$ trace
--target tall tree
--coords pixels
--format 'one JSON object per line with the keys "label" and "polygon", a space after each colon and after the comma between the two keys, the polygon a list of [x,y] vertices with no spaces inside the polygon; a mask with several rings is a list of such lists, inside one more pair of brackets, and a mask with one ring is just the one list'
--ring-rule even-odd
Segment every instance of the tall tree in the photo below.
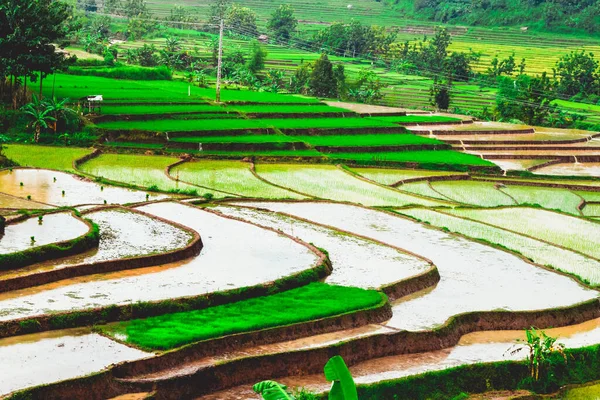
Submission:
{"label": "tall tree", "polygon": [[556,112],[556,106],[552,105],[552,101],[554,100],[552,83],[544,72],[540,77],[531,77],[527,75],[520,75],[515,79],[508,77],[503,77],[499,78],[499,88],[496,101],[496,110],[500,118],[505,119],[516,119],[530,125],[542,125],[547,121],[550,116]]}
{"label": "tall tree", "polygon": [[291,6],[286,4],[282,4],[274,11],[268,23],[267,27],[273,34],[277,41],[281,41],[288,42],[296,31],[298,21],[294,15],[294,8]]}
{"label": "tall tree", "polygon": [[214,32],[219,30],[219,25],[221,21],[225,19],[227,11],[231,4],[231,0],[213,0],[210,6],[210,11],[209,16],[208,25],[205,30],[209,31]]}
{"label": "tall tree", "polygon": [[258,35],[258,31],[256,23],[257,18],[256,13],[249,8],[233,4],[227,11],[225,19],[225,23],[228,29],[243,36],[255,37]]}
{"label": "tall tree", "polygon": [[332,98],[337,97],[337,83],[334,76],[333,66],[327,55],[323,53],[319,59],[315,61],[309,85],[310,85],[311,92],[314,96]]}
{"label": "tall tree", "polygon": [[[67,60],[66,54],[57,51],[56,46],[65,46],[65,40],[69,32],[69,20],[72,14],[72,7],[60,1],[46,0],[0,0],[0,78],[10,77],[13,81],[8,91],[12,98],[20,78],[25,83],[27,78],[35,80],[39,73],[42,77],[64,67]],[[17,101],[13,101],[15,106]]]}
{"label": "tall tree", "polygon": [[583,50],[580,52],[573,52],[565,55],[558,60],[556,64],[555,73],[557,77],[557,89],[560,94],[569,96],[573,96],[580,93],[584,95],[595,94],[600,94],[600,74],[598,69],[599,63],[595,58],[593,53],[587,53]]}

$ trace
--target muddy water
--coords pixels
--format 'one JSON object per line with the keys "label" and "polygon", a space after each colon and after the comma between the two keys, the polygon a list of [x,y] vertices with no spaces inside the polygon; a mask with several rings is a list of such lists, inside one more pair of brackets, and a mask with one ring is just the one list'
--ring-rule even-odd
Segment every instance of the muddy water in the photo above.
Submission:
{"label": "muddy water", "polygon": [[129,304],[134,302],[160,300],[202,294],[263,283],[310,268],[318,261],[316,255],[303,246],[275,233],[244,223],[223,218],[195,208],[175,203],[158,203],[141,208],[142,210],[181,223],[200,233],[205,247],[199,256],[184,262],[158,267],[85,277],[7,293],[0,295],[0,320],[8,320],[59,311],[77,310],[114,304]]}
{"label": "muddy water", "polygon": [[[12,253],[29,249],[44,245],[73,239],[83,235],[88,232],[89,228],[84,222],[74,217],[69,213],[58,213],[44,216],[41,225],[37,218],[30,218],[22,222],[6,226],[4,235],[0,237],[0,254]],[[36,241],[31,241],[33,236]]]}
{"label": "muddy water", "polygon": [[499,310],[538,310],[567,306],[598,297],[598,293],[580,286],[573,280],[536,267],[511,254],[436,230],[412,221],[381,212],[348,205],[319,203],[284,203],[267,202],[253,204],[273,211],[281,211],[341,229],[358,233],[407,250],[431,259],[438,269],[442,279],[434,290],[414,299],[397,301],[393,306],[394,315],[387,325],[395,328],[416,331],[427,330],[442,324],[454,315],[474,311]]}
{"label": "muddy water", "polygon": [[137,213],[120,210],[110,210],[90,213],[84,216],[99,225],[100,231],[100,242],[98,248],[82,254],[66,258],[35,264],[17,271],[0,272],[0,280],[12,278],[75,265],[153,254],[170,251],[184,247],[194,237],[190,233],[171,225]]}
{"label": "muddy water", "polygon": [[0,395],[24,388],[50,383],[81,376],[100,371],[111,364],[148,357],[150,354],[122,345],[102,336],[91,333],[88,329],[78,330],[56,331],[40,334],[27,335],[0,340]]}
{"label": "muddy water", "polygon": [[424,272],[430,268],[429,264],[425,261],[413,256],[373,242],[307,223],[278,214],[234,207],[217,207],[218,211],[279,230],[328,250],[334,268],[333,273],[326,279],[328,283],[366,288],[376,288],[405,279]]}
{"label": "muddy water", "polygon": [[[16,169],[12,171],[0,171],[0,191],[5,193],[23,198],[29,196],[35,201],[60,206],[65,206],[83,204],[101,204],[105,201],[109,204],[121,204],[146,201],[146,193],[122,188],[100,185],[65,173],[47,170],[23,169]],[[161,195],[150,194],[150,199],[154,200],[166,197]]]}
{"label": "muddy water", "polygon": [[0,192],[0,209],[4,208],[9,209],[14,209],[18,210],[23,209],[47,209],[51,207],[44,204],[26,200],[17,197],[11,196]]}
{"label": "muddy water", "polygon": [[558,164],[550,166],[536,170],[536,174],[553,175],[580,176],[591,176],[600,177],[600,163],[572,163],[568,164]]}
{"label": "muddy water", "polygon": [[[356,365],[350,368],[357,384],[365,384],[383,381],[443,369],[482,362],[487,362],[524,359],[527,353],[523,350],[514,354],[508,351],[523,347],[515,341],[519,339],[524,340],[524,331],[493,331],[473,333],[463,336],[457,346],[437,351],[424,353],[394,356],[370,360]],[[561,328],[545,330],[548,335],[560,338],[559,342],[564,344],[569,348],[581,347],[600,343],[600,318],[582,324]],[[322,392],[329,389],[330,384],[326,382],[322,375],[310,375],[289,377],[277,380],[291,388],[304,387],[316,392]],[[251,385],[238,387],[225,391],[202,397],[203,400],[230,399],[247,399],[252,398]]]}

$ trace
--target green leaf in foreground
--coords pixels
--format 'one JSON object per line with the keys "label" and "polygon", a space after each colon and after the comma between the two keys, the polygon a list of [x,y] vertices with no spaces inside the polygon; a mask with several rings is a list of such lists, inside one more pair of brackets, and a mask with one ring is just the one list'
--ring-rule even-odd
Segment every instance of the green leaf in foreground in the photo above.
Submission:
{"label": "green leaf in foreground", "polygon": [[354,381],[350,372],[342,357],[340,356],[333,356],[326,364],[324,368],[324,373],[327,380],[333,382],[329,395],[329,400],[358,400],[358,396],[356,387]]}
{"label": "green leaf in foreground", "polygon": [[254,392],[261,394],[264,400],[294,400],[295,398],[290,394],[286,390],[286,386],[270,380],[266,380],[258,383],[253,386]]}

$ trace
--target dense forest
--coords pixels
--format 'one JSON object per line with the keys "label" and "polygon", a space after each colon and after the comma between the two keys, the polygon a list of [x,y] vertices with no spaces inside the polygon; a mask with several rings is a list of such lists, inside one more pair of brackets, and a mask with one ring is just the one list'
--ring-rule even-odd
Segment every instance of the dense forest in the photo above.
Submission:
{"label": "dense forest", "polygon": [[600,0],[413,0],[387,0],[390,5],[407,16],[416,19],[423,19],[447,23],[453,23],[469,25],[502,26],[509,26],[520,25],[534,28],[554,31],[595,33],[600,31]]}

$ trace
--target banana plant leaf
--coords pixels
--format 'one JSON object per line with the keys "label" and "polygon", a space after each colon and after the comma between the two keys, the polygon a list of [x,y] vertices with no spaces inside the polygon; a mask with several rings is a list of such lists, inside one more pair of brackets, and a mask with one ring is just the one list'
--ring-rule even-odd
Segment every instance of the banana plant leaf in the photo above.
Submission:
{"label": "banana plant leaf", "polygon": [[331,389],[329,393],[329,400],[358,400],[357,389],[351,374],[346,364],[341,356],[335,356],[327,362],[324,368],[325,377],[329,381],[333,381]]}
{"label": "banana plant leaf", "polygon": [[258,383],[253,386],[253,391],[263,396],[263,400],[296,400],[293,396],[287,392],[286,386],[270,380],[266,380]]}

